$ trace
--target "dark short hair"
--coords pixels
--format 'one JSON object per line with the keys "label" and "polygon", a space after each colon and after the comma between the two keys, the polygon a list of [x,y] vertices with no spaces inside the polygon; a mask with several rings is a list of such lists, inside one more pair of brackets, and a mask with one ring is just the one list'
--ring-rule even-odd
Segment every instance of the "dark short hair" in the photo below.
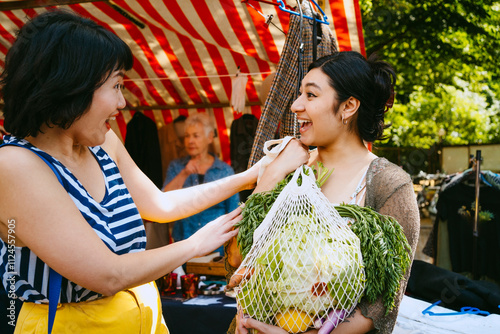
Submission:
{"label": "dark short hair", "polygon": [[186,121],[187,117],[184,115],[180,115],[174,119],[173,122],[174,124],[177,123]]}
{"label": "dark short hair", "polygon": [[309,71],[315,68],[321,69],[329,78],[330,86],[336,91],[338,103],[342,103],[351,97],[358,99],[361,102],[355,118],[357,129],[362,139],[369,142],[382,138],[384,127],[384,116],[387,102],[393,93],[393,86],[396,80],[396,75],[394,70],[390,64],[384,61],[378,60],[375,54],[366,59],[360,53],[353,51],[342,51],[321,58],[310,64]]}
{"label": "dark short hair", "polygon": [[4,100],[4,126],[7,131],[18,137],[35,136],[39,133],[42,125],[55,126],[67,129],[90,107],[94,93],[115,70],[128,70],[132,68],[133,58],[130,48],[119,37],[93,21],[66,10],[54,10],[38,15],[24,25],[18,33],[17,37],[6,57],[5,68],[1,76],[2,91]]}

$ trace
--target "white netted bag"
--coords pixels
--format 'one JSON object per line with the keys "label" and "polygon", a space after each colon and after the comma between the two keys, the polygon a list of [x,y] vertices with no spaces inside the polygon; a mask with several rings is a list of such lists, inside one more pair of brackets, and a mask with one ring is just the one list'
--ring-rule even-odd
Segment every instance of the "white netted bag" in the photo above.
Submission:
{"label": "white netted bag", "polygon": [[239,286],[235,289],[238,308],[246,315],[262,322],[279,326],[291,333],[303,332],[310,327],[323,328],[335,326],[353,310],[364,291],[365,278],[359,240],[316,185],[313,171],[308,166],[302,166],[296,170],[291,181],[281,192],[264,220],[254,233],[253,246],[236,272],[243,277]]}

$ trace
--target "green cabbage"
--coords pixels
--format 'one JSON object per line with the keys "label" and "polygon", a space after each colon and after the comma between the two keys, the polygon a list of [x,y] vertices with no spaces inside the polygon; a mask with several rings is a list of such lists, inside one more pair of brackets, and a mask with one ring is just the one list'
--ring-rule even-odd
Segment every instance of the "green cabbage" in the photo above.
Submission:
{"label": "green cabbage", "polygon": [[[276,233],[274,237],[267,240],[256,257],[254,265],[254,273],[249,280],[242,285],[240,304],[246,313],[263,322],[277,313],[292,308],[311,314],[322,316],[333,307],[350,310],[358,300],[364,289],[365,277],[359,249],[359,239],[351,232],[348,237],[341,240],[335,237],[335,231],[326,232],[318,227],[317,219],[310,216],[291,216],[283,228]],[[321,284],[328,287],[328,292],[317,296],[313,292],[315,284]],[[294,224],[302,225],[300,229],[305,233],[297,234]]]}

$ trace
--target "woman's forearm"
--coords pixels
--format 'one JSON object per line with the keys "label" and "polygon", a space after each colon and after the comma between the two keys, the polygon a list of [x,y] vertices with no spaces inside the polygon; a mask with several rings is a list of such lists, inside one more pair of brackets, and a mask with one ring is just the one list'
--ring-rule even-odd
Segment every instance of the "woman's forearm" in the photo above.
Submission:
{"label": "woman's forearm", "polygon": [[[260,164],[256,164],[246,171],[211,182],[192,187],[163,192],[159,189],[139,170],[122,145],[117,145],[117,161],[124,181],[128,188],[133,199],[136,204],[143,219],[158,222],[166,222],[175,221],[200,212],[218,203],[243,190],[255,188],[256,183],[259,172]],[[268,166],[259,183],[257,191],[270,190],[289,173],[308,161],[309,155],[307,151],[298,140],[293,140],[288,144],[286,149]]]}
{"label": "woman's forearm", "polygon": [[[178,220],[202,211],[218,203],[243,190],[254,188],[261,165],[257,164],[246,171],[204,184],[192,187],[180,189],[163,193],[161,197],[161,207],[167,208],[163,216],[168,217],[167,221]],[[253,192],[259,192],[271,190],[280,181],[294,168],[299,166],[300,162],[307,161],[306,157],[306,153],[302,152],[301,160],[290,167],[290,163],[286,158],[281,156],[268,166],[261,179]]]}
{"label": "woman's forearm", "polygon": [[100,290],[94,290],[107,295],[111,295],[121,290],[149,282],[158,278],[173,270],[193,257],[204,255],[219,247],[225,243],[237,233],[233,228],[235,224],[241,220],[241,209],[238,208],[230,213],[222,216],[204,226],[194,234],[187,239],[162,247],[144,251],[125,254],[119,256],[105,252],[102,257],[104,266],[98,267],[97,271],[101,272],[101,276],[97,274],[93,276],[102,277],[98,280],[93,280],[92,284],[96,283]]}
{"label": "woman's forearm", "polygon": [[243,190],[251,188],[256,181],[258,170],[254,169],[249,170],[214,181],[191,187],[161,193],[157,199],[160,205],[158,207],[163,208],[163,212],[158,213],[159,217],[144,218],[159,222],[174,221],[187,217],[202,211],[218,203]]}
{"label": "woman's forearm", "polygon": [[[170,245],[141,252],[132,253],[116,256],[113,262],[113,266],[114,270],[109,270],[108,278],[100,285],[101,291],[96,291],[108,296],[124,289],[129,288],[149,282],[170,272],[187,261],[192,258],[195,251],[195,246],[190,240],[181,240]],[[140,268],[140,270],[134,270],[131,268]]]}

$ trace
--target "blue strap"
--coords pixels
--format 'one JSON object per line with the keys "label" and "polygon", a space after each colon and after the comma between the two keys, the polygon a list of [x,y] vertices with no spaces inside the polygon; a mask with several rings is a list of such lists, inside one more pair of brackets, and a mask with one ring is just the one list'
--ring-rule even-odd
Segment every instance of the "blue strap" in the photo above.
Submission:
{"label": "blue strap", "polygon": [[473,307],[465,306],[460,309],[461,310],[456,312],[440,313],[436,313],[432,311],[429,310],[432,308],[440,304],[442,300],[438,300],[438,301],[432,304],[424,310],[423,309],[422,314],[427,315],[425,314],[432,316],[448,316],[452,315],[471,314],[486,315],[486,316],[491,314],[487,311],[483,311],[477,308]]}
{"label": "blue strap", "polygon": [[60,294],[62,280],[62,276],[51,268],[50,267],[49,278],[49,301],[48,330],[48,334],[51,334],[52,329],[55,318],[58,302]]}
{"label": "blue strap", "polygon": [[[51,334],[52,329],[55,318],[58,303],[59,299],[62,281],[62,276],[51,268],[49,268],[49,291],[48,295],[49,301],[48,334]],[[59,173],[55,167],[44,157],[40,153],[33,150],[29,150],[38,155],[52,170],[58,179],[62,186],[63,184],[62,178]],[[28,148],[18,144],[14,143],[8,143],[0,145],[0,147],[9,145],[21,147]]]}

